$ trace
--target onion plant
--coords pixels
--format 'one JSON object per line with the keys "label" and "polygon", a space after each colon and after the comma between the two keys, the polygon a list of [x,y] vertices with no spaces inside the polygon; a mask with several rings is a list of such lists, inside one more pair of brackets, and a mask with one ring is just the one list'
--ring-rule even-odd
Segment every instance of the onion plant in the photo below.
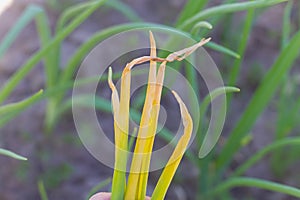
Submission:
{"label": "onion plant", "polygon": [[[39,62],[43,61],[45,69],[45,92],[40,91],[29,98],[17,103],[3,105],[0,109],[0,127],[40,99],[47,99],[45,127],[50,131],[64,111],[70,108],[71,102],[65,95],[74,84],[72,78],[78,66],[88,53],[100,42],[112,35],[135,28],[156,27],[177,31],[196,40],[205,36],[212,27],[216,27],[224,15],[241,11],[248,11],[241,28],[241,32],[236,50],[231,50],[222,45],[211,42],[205,44],[209,48],[230,56],[229,65],[233,66],[229,71],[227,85],[235,85],[239,77],[250,33],[256,18],[256,9],[265,8],[288,0],[259,0],[240,2],[233,0],[224,0],[222,5],[206,8],[208,1],[188,0],[185,6],[180,13],[174,26],[146,23],[126,3],[116,0],[95,0],[72,6],[64,10],[58,21],[55,31],[52,34],[44,8],[34,5],[29,6],[0,43],[0,57],[2,57],[21,31],[30,21],[35,20],[40,39],[41,48],[30,57],[12,76],[0,89],[0,101],[2,105],[14,89]],[[300,193],[298,189],[286,185],[249,177],[241,177],[245,172],[265,155],[275,150],[272,165],[277,165],[280,169],[280,161],[284,155],[281,149],[287,146],[298,146],[300,142],[298,137],[286,138],[292,129],[296,127],[297,121],[286,123],[286,118],[293,116],[298,117],[299,105],[299,97],[292,97],[297,99],[296,104],[288,96],[282,97],[279,103],[279,115],[278,124],[274,142],[254,154],[236,169],[230,165],[239,149],[248,144],[251,130],[259,117],[267,107],[279,87],[287,83],[287,75],[299,55],[300,37],[300,32],[296,30],[293,37],[289,19],[294,2],[290,0],[285,9],[280,53],[252,96],[248,105],[226,139],[225,144],[220,152],[214,151],[207,157],[203,159],[198,159],[197,154],[190,150],[186,150],[186,156],[201,172],[198,178],[198,196],[207,199],[218,197],[221,199],[231,188],[241,186],[248,186],[261,188],[300,197]],[[112,101],[115,124],[116,160],[112,184],[112,199],[143,199],[146,193],[149,165],[157,123],[165,65],[169,62],[183,59],[199,46],[204,45],[207,40],[201,42],[195,46],[180,51],[163,58],[157,56],[154,38],[150,33],[151,49],[151,55],[135,59],[126,66],[122,74],[112,75],[111,68],[109,74],[102,81],[108,79],[112,92]],[[104,29],[96,33],[77,49],[67,62],[66,66],[61,66],[60,52],[63,40],[75,31],[74,30],[102,5],[106,5],[119,11],[129,19],[130,23],[112,26]],[[126,175],[127,154],[123,152],[130,146],[127,136],[128,132],[129,94],[131,74],[130,70],[134,65],[150,61],[150,70],[146,98],[142,115],[134,107],[130,111],[136,119],[141,119],[141,125],[150,123],[149,129],[140,129],[138,135],[128,179]],[[192,122],[188,111],[178,95],[174,92],[175,98],[178,100],[185,128],[185,132],[177,145],[173,154],[163,172],[152,195],[152,199],[163,199],[181,159],[175,161],[173,157],[181,158],[186,149],[192,127]],[[214,97],[226,92],[238,92],[237,88],[227,87],[221,90],[217,89],[202,100],[200,117],[205,118],[205,111]],[[95,98],[97,109],[107,112],[112,112],[110,102],[100,97]],[[196,72],[188,67],[183,69],[193,88],[198,92],[197,85]],[[112,81],[120,76],[122,80],[120,99]],[[172,134],[165,127],[158,136],[167,141],[172,140]],[[0,153],[19,159],[26,159],[6,150],[0,148]],[[74,97],[73,101],[83,104],[89,104],[90,98]],[[286,109],[286,98],[292,101],[289,105],[294,105],[292,109]],[[84,84],[96,80],[81,80],[79,84]],[[144,105],[137,97],[135,105]],[[157,63],[161,63],[158,72],[154,70]],[[231,106],[231,94],[228,98],[228,105]],[[197,136],[197,143],[201,144],[201,138]],[[196,135],[202,135],[202,128]],[[148,139],[141,139],[148,136]]]}
{"label": "onion plant", "polygon": [[[156,45],[153,34],[150,31],[150,37],[151,51],[150,56],[145,56],[135,59],[126,65],[122,74],[121,80],[120,99],[116,88],[112,80],[112,69],[109,67],[109,77],[108,82],[112,92],[111,98],[112,102],[114,118],[115,144],[115,167],[112,184],[112,200],[128,199],[145,199],[148,179],[149,168],[157,126],[163,84],[166,64],[175,60],[180,61],[189,55],[199,47],[207,43],[210,39],[203,40],[195,45],[177,52],[171,54],[166,58],[157,58]],[[131,70],[134,65],[141,64],[150,61],[150,65],[147,90],[144,106],[142,113],[140,125],[137,137],[127,184],[126,183],[126,175],[128,140],[129,118],[130,90],[131,74]],[[164,199],[165,195],[188,144],[190,139],[193,127],[192,119],[184,103],[176,92],[172,91],[179,104],[184,127],[184,133],[175,148],[174,151],[165,167],[152,195],[151,199],[155,200]],[[157,61],[161,63],[157,72]]]}

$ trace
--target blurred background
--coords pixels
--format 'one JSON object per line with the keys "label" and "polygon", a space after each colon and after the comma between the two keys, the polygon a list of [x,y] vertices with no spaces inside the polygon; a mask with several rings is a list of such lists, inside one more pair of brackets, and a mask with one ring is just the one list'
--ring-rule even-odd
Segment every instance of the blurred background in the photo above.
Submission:
{"label": "blurred background", "polygon": [[[57,122],[50,135],[44,128],[46,100],[42,100],[28,109],[2,127],[0,134],[0,147],[11,150],[27,157],[29,161],[20,161],[0,156],[0,200],[40,199],[38,187],[38,182],[42,180],[46,189],[49,199],[85,199],[93,187],[104,181],[101,191],[108,191],[110,187],[109,179],[112,175],[113,170],[105,166],[91,156],[81,143],[74,126],[71,110],[66,111]],[[282,48],[282,22],[286,7],[286,2],[266,8],[257,10],[248,39],[244,55],[241,61],[241,71],[235,86],[240,88],[241,92],[233,95],[222,136],[216,149],[221,149],[230,131],[239,119],[267,71],[271,68]],[[257,119],[249,137],[245,139],[245,145],[234,157],[230,166],[234,168],[242,163],[255,152],[281,137],[299,135],[299,108],[298,104],[300,79],[299,68],[299,58],[294,66],[281,83],[276,94],[267,107]],[[62,44],[61,59],[62,68],[80,45],[97,32],[114,25],[130,22],[122,13],[108,5],[104,5],[99,9],[66,38]],[[299,187],[300,181],[298,170],[300,165],[299,154],[300,148],[283,148],[280,153],[285,152],[290,156],[265,157],[247,171],[246,176],[261,178]],[[1,40],[16,22],[28,5],[34,3],[41,6],[46,10],[51,29],[54,31],[58,18],[63,11],[80,0],[63,0],[59,1],[43,0],[0,0],[0,36]],[[21,33],[0,60],[0,81],[1,87],[25,61],[40,48],[39,37],[35,27],[35,23],[31,22]],[[126,0],[122,2],[130,7],[143,21],[174,26],[179,13],[185,5],[186,0],[143,0]],[[239,48],[239,43],[247,12],[239,12],[232,14],[223,14],[216,23],[212,20],[213,30],[204,34],[213,38],[214,42],[234,50]],[[191,163],[188,159],[184,159],[170,188],[167,199],[196,199],[198,192],[197,179],[201,169]],[[26,98],[35,92],[45,87],[45,78],[43,65],[41,61],[22,81],[4,103],[16,102]],[[231,191],[231,197],[235,199],[294,199],[285,195],[251,188],[237,188]],[[229,75],[236,59],[232,57],[211,49],[207,49],[223,76],[225,84],[229,84]],[[299,30],[300,22],[299,11],[300,1],[293,1],[293,5],[290,15],[291,36]],[[152,191],[160,172],[151,173],[148,194]],[[208,1],[208,7],[221,5],[225,1],[219,0]],[[108,130],[112,130],[112,116],[106,113]],[[170,110],[174,105],[174,101],[169,100],[167,95],[164,103],[170,103]],[[106,89],[105,97],[109,100],[109,96]]]}

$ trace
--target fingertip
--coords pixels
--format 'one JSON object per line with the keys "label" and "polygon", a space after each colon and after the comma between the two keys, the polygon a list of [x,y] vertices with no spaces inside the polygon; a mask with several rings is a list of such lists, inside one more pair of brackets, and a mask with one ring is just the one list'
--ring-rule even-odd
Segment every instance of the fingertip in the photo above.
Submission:
{"label": "fingertip", "polygon": [[111,196],[111,193],[110,193],[100,192],[102,193],[98,193],[92,196],[89,200],[110,200]]}

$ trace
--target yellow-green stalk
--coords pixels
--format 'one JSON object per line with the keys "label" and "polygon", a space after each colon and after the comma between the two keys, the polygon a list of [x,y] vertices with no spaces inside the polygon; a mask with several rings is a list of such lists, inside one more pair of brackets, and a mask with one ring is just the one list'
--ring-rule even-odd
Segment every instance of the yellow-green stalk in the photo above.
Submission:
{"label": "yellow-green stalk", "polygon": [[[112,91],[112,101],[114,117],[115,141],[115,167],[112,188],[112,200],[144,200],[146,197],[146,192],[148,177],[150,162],[157,126],[160,104],[162,90],[165,73],[166,63],[176,61],[180,61],[184,59],[198,48],[208,42],[211,39],[202,40],[193,46],[176,52],[171,54],[166,58],[161,58],[157,57],[156,46],[155,40],[153,35],[150,31],[150,43],[151,49],[150,56],[145,56],[135,59],[126,65],[121,78],[121,92],[120,103],[117,91],[112,81],[112,71],[110,67],[109,72],[109,84]],[[135,65],[150,61],[150,65],[146,97],[142,113],[141,120],[128,179],[128,183],[126,186],[126,176],[127,154],[129,118],[130,86],[130,71]],[[156,200],[163,199],[187,147],[191,136],[193,126],[192,119],[185,105],[177,93],[173,91],[175,97],[179,104],[184,126],[184,132],[168,162],[156,186],[151,199]],[[161,62],[160,66],[157,73],[156,67],[157,62]]]}

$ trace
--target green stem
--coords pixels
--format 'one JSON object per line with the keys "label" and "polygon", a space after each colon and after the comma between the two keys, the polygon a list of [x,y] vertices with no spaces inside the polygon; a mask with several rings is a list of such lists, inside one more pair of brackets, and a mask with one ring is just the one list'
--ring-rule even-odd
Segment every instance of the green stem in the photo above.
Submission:
{"label": "green stem", "polygon": [[5,149],[0,148],[0,155],[4,155],[15,159],[20,160],[26,161],[28,159],[15,153]]}
{"label": "green stem", "polygon": [[207,196],[213,196],[221,193],[227,190],[231,189],[235,187],[254,187],[277,192],[281,193],[300,198],[300,190],[294,187],[289,186],[269,181],[257,179],[255,178],[240,177],[236,178],[232,178],[224,182],[217,186],[211,191],[207,193]]}
{"label": "green stem", "polygon": [[191,17],[178,26],[179,29],[185,30],[189,30],[192,28],[193,24],[199,21],[204,20],[212,16],[217,15],[234,12],[246,10],[254,8],[265,7],[266,7],[283,2],[285,2],[288,0],[267,0],[269,1],[263,0],[255,0],[257,1],[246,2],[227,4],[218,6],[206,9]]}
{"label": "green stem", "polygon": [[294,1],[290,0],[285,7],[284,12],[283,19],[282,34],[282,38],[281,45],[282,49],[286,46],[289,40],[289,38],[291,31],[291,21],[290,19],[293,6],[293,2]]}
{"label": "green stem", "polygon": [[[237,53],[240,55],[241,59],[235,59],[233,66],[233,67],[230,72],[229,77],[228,85],[236,85],[237,79],[239,75],[245,52],[248,42],[248,41],[252,26],[255,12],[254,9],[250,9],[252,10],[249,10],[246,16],[246,19],[242,29],[241,37],[240,39]],[[227,104],[230,105],[231,100],[232,96],[230,93],[227,97]]]}
{"label": "green stem", "polygon": [[295,137],[297,138],[290,138],[281,140],[273,143],[264,148],[256,153],[249,159],[234,171],[234,173],[230,176],[238,176],[243,174],[248,169],[256,163],[267,154],[273,152],[273,151],[281,148],[287,146],[299,146],[300,144],[300,137]]}
{"label": "green stem", "polygon": [[256,91],[246,109],[227,140],[227,142],[224,147],[217,160],[217,167],[222,171],[226,168],[233,158],[235,153],[240,149],[241,145],[241,141],[243,138],[251,129],[259,115],[260,115],[268,104],[275,93],[285,74],[289,71],[299,54],[300,38],[300,30],[291,40],[284,50],[281,53],[268,73],[266,74],[259,87]]}
{"label": "green stem", "polygon": [[58,44],[71,33],[89,16],[102,4],[104,3],[104,0],[100,0],[95,2],[94,6],[90,8],[81,14],[75,19],[60,33],[50,42],[44,47],[33,55],[14,75],[10,78],[2,88],[0,92],[0,103],[4,103],[3,102],[9,95],[18,83],[22,80],[25,75],[29,73],[34,66],[55,46]]}

